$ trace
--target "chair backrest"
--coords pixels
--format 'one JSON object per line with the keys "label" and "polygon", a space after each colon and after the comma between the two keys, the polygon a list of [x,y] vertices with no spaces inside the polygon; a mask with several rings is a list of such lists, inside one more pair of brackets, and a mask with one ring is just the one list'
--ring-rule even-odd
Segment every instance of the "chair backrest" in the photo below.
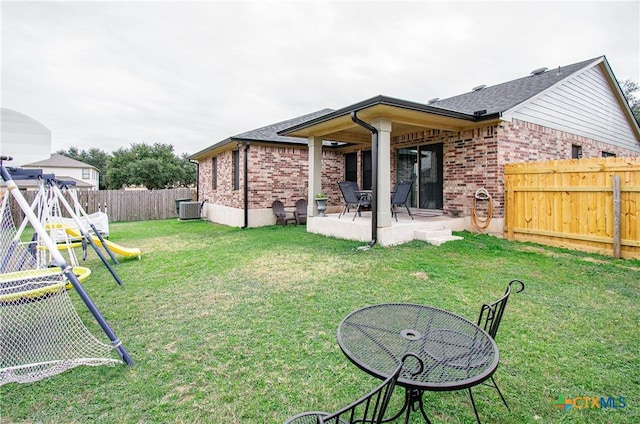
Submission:
{"label": "chair backrest", "polygon": [[360,423],[365,423],[378,424],[382,422],[397,381],[399,377],[407,357],[412,356],[419,362],[419,369],[411,374],[415,375],[423,372],[424,364],[422,360],[414,354],[408,353],[402,358],[401,362],[393,374],[387,378],[384,382],[366,395],[347,406],[334,413],[324,416],[318,416],[318,424],[342,424],[347,423],[351,424]]}
{"label": "chair backrest", "polygon": [[401,180],[396,184],[394,192],[391,201],[391,205],[403,205],[406,203],[411,192],[411,188],[413,184],[413,180]]}
{"label": "chair backrest", "polygon": [[477,325],[484,329],[491,337],[495,339],[508,299],[511,293],[511,285],[514,283],[518,283],[521,287],[514,293],[518,293],[524,291],[524,284],[521,280],[514,279],[508,283],[507,287],[503,296],[499,299],[489,304],[483,304],[480,313],[477,323]]}
{"label": "chair backrest", "polygon": [[296,203],[296,212],[298,216],[305,216],[307,215],[307,211],[308,201],[305,199],[299,199]]}
{"label": "chair backrest", "polygon": [[359,202],[359,198],[356,192],[359,190],[356,182],[348,181],[343,181],[338,183],[344,199],[346,204],[356,204]]}
{"label": "chair backrest", "polygon": [[284,218],[285,216],[285,211],[284,204],[279,200],[274,200],[272,204],[272,209],[274,214],[279,218]]}

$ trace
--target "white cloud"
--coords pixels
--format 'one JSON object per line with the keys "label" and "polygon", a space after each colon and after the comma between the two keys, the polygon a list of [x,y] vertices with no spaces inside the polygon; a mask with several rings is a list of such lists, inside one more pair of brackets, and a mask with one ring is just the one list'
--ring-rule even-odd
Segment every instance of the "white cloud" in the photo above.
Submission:
{"label": "white cloud", "polygon": [[177,152],[193,153],[235,134],[325,108],[339,108],[379,94],[417,101],[460,94],[479,84],[493,84],[527,75],[533,68],[565,65],[606,54],[617,78],[640,81],[640,5],[636,2],[483,2],[378,1],[232,2],[201,1],[197,2],[2,2],[2,104],[38,119],[52,130],[53,149],[97,147],[109,151],[138,141],[174,143]]}

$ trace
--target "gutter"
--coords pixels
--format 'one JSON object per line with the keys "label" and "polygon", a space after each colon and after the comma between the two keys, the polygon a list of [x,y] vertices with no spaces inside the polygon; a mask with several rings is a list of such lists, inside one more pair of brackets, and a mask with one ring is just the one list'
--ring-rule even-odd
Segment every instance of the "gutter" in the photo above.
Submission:
{"label": "gutter", "polygon": [[244,229],[248,227],[248,197],[249,191],[248,184],[249,186],[248,179],[248,152],[250,147],[250,143],[248,140],[245,145],[244,154],[244,213],[244,224],[242,228]]}
{"label": "gutter", "polygon": [[361,120],[357,116],[357,111],[352,111],[350,115],[353,122],[371,132],[372,136],[372,190],[371,207],[372,211],[371,228],[371,241],[368,243],[369,247],[373,247],[377,241],[377,198],[378,160],[378,130],[371,125]]}
{"label": "gutter", "polygon": [[197,160],[189,159],[189,162],[196,165],[197,172],[196,173],[196,200],[199,201],[200,201],[199,196],[199,163]]}

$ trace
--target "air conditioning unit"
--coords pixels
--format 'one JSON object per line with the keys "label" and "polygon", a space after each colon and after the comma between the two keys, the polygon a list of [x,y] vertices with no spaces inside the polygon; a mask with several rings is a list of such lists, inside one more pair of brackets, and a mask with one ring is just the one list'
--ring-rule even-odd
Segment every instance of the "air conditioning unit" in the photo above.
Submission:
{"label": "air conditioning unit", "polygon": [[182,220],[196,219],[200,219],[200,214],[201,206],[199,202],[179,202],[179,219]]}

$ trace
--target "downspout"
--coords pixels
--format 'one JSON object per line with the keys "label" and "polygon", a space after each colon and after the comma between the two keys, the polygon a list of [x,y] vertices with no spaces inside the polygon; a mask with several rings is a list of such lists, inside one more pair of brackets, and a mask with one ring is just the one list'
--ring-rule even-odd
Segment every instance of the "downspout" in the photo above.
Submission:
{"label": "downspout", "polygon": [[200,202],[199,195],[199,162],[191,159],[190,158],[189,162],[196,165],[197,172],[196,173],[196,201]]}
{"label": "downspout", "polygon": [[250,142],[246,142],[244,152],[244,222],[243,229],[248,227],[248,196],[249,192],[248,171],[248,153],[250,145]]}
{"label": "downspout", "polygon": [[378,130],[371,125],[359,119],[356,115],[357,111],[351,111],[351,118],[353,122],[361,126],[371,132],[372,136],[372,197],[371,201],[372,203],[371,207],[372,211],[371,228],[371,241],[367,244],[371,247],[375,245],[377,241],[377,197],[378,161],[378,156],[377,152],[378,148]]}

